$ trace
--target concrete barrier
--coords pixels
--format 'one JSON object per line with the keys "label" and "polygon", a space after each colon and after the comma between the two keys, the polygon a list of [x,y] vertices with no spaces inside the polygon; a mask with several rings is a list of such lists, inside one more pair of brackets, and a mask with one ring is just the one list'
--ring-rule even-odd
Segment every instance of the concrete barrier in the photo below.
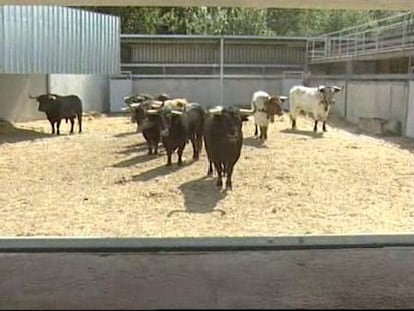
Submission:
{"label": "concrete barrier", "polygon": [[317,236],[238,238],[160,239],[113,239],[99,238],[81,239],[44,238],[0,239],[0,309],[114,309],[246,308],[414,308],[414,235],[402,235]]}

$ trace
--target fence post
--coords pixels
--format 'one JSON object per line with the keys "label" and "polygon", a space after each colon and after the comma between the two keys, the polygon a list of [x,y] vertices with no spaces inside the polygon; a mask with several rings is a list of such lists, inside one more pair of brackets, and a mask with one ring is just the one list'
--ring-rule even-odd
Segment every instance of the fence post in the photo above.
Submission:
{"label": "fence post", "polygon": [[224,93],[223,95],[224,89],[224,38],[222,35],[220,38],[220,105],[223,106],[223,99]]}

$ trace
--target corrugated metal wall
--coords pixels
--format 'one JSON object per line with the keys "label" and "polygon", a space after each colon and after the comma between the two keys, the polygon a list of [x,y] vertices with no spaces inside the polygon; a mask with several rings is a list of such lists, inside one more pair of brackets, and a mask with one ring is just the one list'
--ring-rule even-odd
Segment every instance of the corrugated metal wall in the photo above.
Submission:
{"label": "corrugated metal wall", "polygon": [[[206,39],[195,38],[191,36],[187,36],[187,38],[170,36],[171,37],[155,36],[151,38],[141,37],[130,38],[123,36],[123,48],[130,51],[124,52],[123,63],[162,63],[175,64],[179,63],[188,64],[218,64],[220,61],[220,37],[216,38],[206,37]],[[234,39],[224,37],[224,63],[229,64],[304,64],[306,51],[306,39],[279,40],[275,38],[271,40],[258,38],[254,39],[246,38]]]}
{"label": "corrugated metal wall", "polygon": [[3,49],[2,57],[0,61],[0,73],[21,74],[55,73],[64,74],[117,74],[120,70],[120,21],[118,17],[80,10],[57,6],[6,6],[0,6],[0,44]]}

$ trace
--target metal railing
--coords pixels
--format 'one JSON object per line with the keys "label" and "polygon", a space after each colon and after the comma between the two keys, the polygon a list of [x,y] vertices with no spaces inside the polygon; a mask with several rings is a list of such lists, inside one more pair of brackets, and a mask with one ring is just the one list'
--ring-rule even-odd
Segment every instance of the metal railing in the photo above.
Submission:
{"label": "metal railing", "polygon": [[307,54],[309,63],[314,63],[351,58],[357,58],[362,56],[375,55],[386,53],[399,53],[414,50],[414,10],[410,12],[399,14],[386,18],[361,25],[322,35],[309,38],[307,45]]}

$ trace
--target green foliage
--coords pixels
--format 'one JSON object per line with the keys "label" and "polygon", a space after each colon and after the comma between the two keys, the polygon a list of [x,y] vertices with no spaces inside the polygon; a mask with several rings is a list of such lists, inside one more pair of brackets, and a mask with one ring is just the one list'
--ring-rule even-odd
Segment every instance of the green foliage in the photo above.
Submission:
{"label": "green foliage", "polygon": [[277,9],[224,8],[210,7],[83,7],[83,9],[117,16],[121,17],[121,33],[150,34],[195,34],[226,35],[267,35],[290,36],[304,36],[331,32],[369,22],[400,13],[393,11],[367,11],[323,10]]}

